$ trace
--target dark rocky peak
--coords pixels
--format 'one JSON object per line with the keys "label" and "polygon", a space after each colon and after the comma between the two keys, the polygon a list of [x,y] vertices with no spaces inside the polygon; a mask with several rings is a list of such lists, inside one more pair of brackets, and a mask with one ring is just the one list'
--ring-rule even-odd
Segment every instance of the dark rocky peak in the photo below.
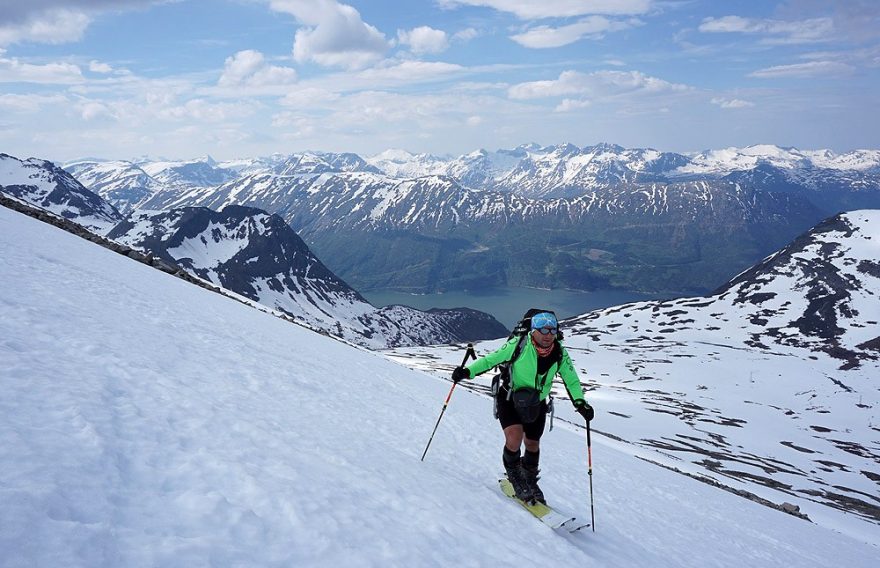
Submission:
{"label": "dark rocky peak", "polygon": [[70,174],[50,161],[34,158],[23,161],[7,154],[0,154],[0,190],[18,199],[56,214],[103,234],[122,219],[122,215],[110,204],[96,194],[87,189]]}

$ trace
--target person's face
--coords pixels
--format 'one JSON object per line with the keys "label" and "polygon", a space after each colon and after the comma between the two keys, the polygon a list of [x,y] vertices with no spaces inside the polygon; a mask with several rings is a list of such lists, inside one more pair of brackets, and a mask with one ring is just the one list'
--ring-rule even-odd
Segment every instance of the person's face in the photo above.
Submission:
{"label": "person's face", "polygon": [[531,333],[537,345],[543,348],[548,348],[553,344],[555,337],[554,333],[541,334],[541,330],[533,330]]}

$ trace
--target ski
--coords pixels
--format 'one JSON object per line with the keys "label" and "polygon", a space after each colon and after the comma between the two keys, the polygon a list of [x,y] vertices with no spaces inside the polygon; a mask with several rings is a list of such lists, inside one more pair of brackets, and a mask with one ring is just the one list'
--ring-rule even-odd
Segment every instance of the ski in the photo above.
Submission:
{"label": "ski", "polygon": [[571,533],[590,525],[578,525],[576,517],[564,514],[543,503],[537,502],[528,503],[518,499],[512,486],[506,478],[501,478],[499,482],[500,489],[505,495],[518,503],[544,524],[555,530],[563,529]]}

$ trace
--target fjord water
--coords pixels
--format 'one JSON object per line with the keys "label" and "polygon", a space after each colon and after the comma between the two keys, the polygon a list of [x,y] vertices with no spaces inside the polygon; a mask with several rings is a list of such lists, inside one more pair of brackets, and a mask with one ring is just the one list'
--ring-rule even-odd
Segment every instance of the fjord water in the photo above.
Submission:
{"label": "fjord water", "polygon": [[590,292],[571,290],[553,290],[517,287],[500,287],[477,290],[455,291],[427,294],[415,294],[387,289],[360,292],[374,306],[381,307],[393,304],[400,304],[419,309],[467,307],[489,313],[505,325],[512,326],[528,308],[537,307],[554,310],[560,318],[575,316],[597,309],[638,301],[654,299],[669,299],[654,296],[619,290],[607,290]]}

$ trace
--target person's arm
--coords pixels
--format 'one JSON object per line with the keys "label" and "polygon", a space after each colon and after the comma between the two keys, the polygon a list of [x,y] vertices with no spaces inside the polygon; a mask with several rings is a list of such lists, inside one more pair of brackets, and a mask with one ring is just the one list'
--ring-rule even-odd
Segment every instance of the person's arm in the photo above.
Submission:
{"label": "person's arm", "polygon": [[578,399],[585,402],[583,389],[577,374],[567,350],[561,348],[563,353],[558,372],[562,378],[568,392],[570,398],[575,405],[578,406]]}
{"label": "person's arm", "polygon": [[504,362],[509,361],[513,353],[520,338],[514,337],[497,350],[478,359],[466,368],[469,372],[469,377],[473,378]]}
{"label": "person's arm", "polygon": [[559,373],[562,377],[576,412],[582,416],[588,424],[594,418],[594,410],[590,404],[584,399],[583,389],[570,357],[565,349],[563,349],[563,357],[560,363]]}

